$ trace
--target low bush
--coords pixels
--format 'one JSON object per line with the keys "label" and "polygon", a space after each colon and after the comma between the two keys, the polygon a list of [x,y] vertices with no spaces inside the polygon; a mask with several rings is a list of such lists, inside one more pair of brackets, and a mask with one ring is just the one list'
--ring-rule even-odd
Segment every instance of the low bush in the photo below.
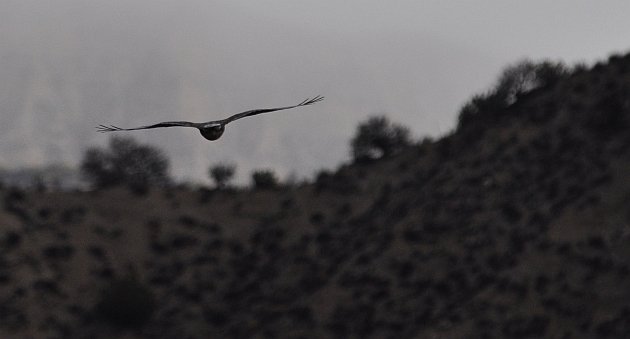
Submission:
{"label": "low bush", "polygon": [[169,174],[169,161],[163,154],[161,150],[149,145],[138,144],[133,138],[125,137],[113,137],[110,141],[107,149],[93,147],[86,151],[81,164],[81,171],[83,176],[94,188],[98,189],[121,185],[127,185],[136,193],[146,193],[150,186],[167,186],[171,181]]}
{"label": "low bush", "polygon": [[215,183],[215,187],[218,189],[223,189],[227,187],[234,176],[236,171],[236,165],[232,164],[227,164],[218,164],[210,168],[209,173],[211,177]]}
{"label": "low bush", "polygon": [[388,118],[384,116],[375,116],[360,124],[355,135],[351,141],[352,155],[354,160],[359,162],[372,160],[393,155],[405,147],[411,145],[410,136],[410,132],[408,128],[401,125],[390,122]]}
{"label": "low bush", "polygon": [[155,310],[157,304],[155,296],[149,287],[133,278],[125,278],[120,280],[116,280],[103,290],[99,301],[96,307],[96,312],[101,319],[117,327],[126,328],[139,328],[146,324],[151,318]]}
{"label": "low bush", "polygon": [[270,189],[274,189],[278,187],[279,183],[277,178],[275,174],[272,170],[267,169],[265,170],[257,170],[252,173],[252,182],[255,189],[263,189],[261,190]]}

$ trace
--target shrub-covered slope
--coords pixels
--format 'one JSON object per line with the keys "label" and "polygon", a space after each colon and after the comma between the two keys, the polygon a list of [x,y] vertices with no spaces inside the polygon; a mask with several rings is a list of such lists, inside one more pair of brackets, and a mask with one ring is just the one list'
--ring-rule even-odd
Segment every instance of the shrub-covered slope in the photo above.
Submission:
{"label": "shrub-covered slope", "polygon": [[[567,76],[555,84],[530,91],[503,110],[476,113],[449,136],[409,148],[391,157],[344,166],[332,174],[322,173],[312,185],[256,191],[154,190],[142,196],[121,188],[87,193],[39,193],[2,189],[4,211],[0,212],[0,336],[5,337],[254,338],[434,338],[525,338],[622,337],[630,333],[630,175],[630,56],[623,56]],[[119,319],[131,309],[144,313]]]}

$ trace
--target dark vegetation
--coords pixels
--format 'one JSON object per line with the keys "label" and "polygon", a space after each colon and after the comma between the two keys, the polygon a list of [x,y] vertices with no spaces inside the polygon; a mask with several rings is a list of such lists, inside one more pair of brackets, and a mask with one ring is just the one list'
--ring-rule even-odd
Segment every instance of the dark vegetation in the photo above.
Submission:
{"label": "dark vegetation", "polygon": [[[462,110],[456,131],[437,140],[410,141],[407,129],[376,116],[361,124],[351,142],[353,161],[334,170],[321,170],[311,184],[290,187],[280,182],[271,169],[252,172],[252,189],[225,190],[233,173],[229,166],[212,175],[217,189],[194,190],[181,186],[165,185],[163,191],[148,190],[142,199],[114,186],[129,185],[128,179],[102,185],[93,180],[94,192],[60,193],[0,188],[3,206],[0,241],[0,330],[14,338],[34,330],[42,337],[108,338],[125,336],[132,338],[440,338],[625,338],[630,327],[630,250],[629,203],[630,135],[629,131],[630,55],[616,56],[591,68],[583,66],[571,68],[552,62],[522,62],[507,68],[489,92],[474,97]],[[92,161],[96,173],[120,173],[114,162]],[[115,158],[113,150],[101,150],[98,159]],[[131,269],[134,278],[119,278]]]}
{"label": "dark vegetation", "polygon": [[[570,73],[564,64],[547,61],[536,63],[529,60],[524,60],[507,67],[502,73],[493,87],[486,93],[476,95],[462,107],[458,119],[458,132],[471,129],[475,132],[483,131],[488,123],[500,121],[507,112],[507,108],[516,103],[520,99],[537,91],[549,90],[560,81],[568,77]],[[531,117],[543,121],[549,116],[538,116],[545,112],[536,113]]]}
{"label": "dark vegetation", "polygon": [[81,171],[87,181],[91,184],[93,188],[100,189],[120,185],[126,185],[138,192],[145,192],[152,186],[163,187],[170,183],[168,160],[159,149],[152,146],[139,144],[132,137],[111,137],[107,150],[96,147],[88,149],[85,154],[81,166]]}
{"label": "dark vegetation", "polygon": [[268,190],[277,188],[279,185],[279,181],[272,169],[262,169],[260,170],[256,170],[252,172],[252,184],[254,189]]}
{"label": "dark vegetation", "polygon": [[103,291],[95,311],[99,317],[115,326],[125,328],[139,328],[146,324],[150,319],[157,305],[157,301],[152,291],[144,284],[140,282],[135,278],[128,277],[123,279],[112,281]]}
{"label": "dark vegetation", "polygon": [[233,178],[236,172],[236,165],[232,164],[219,164],[210,168],[209,173],[211,177],[215,183],[215,187],[218,189],[225,189]]}
{"label": "dark vegetation", "polygon": [[386,116],[375,116],[358,125],[355,137],[351,141],[352,155],[354,160],[359,162],[373,160],[394,155],[410,145],[410,133],[408,128],[391,122]]}

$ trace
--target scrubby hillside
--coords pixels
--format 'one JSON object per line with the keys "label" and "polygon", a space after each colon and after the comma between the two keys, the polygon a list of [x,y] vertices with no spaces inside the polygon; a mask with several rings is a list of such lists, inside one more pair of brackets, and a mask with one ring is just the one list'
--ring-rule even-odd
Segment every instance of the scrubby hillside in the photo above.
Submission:
{"label": "scrubby hillside", "polygon": [[427,141],[386,158],[344,166],[331,174],[321,174],[313,184],[287,188],[248,191],[171,189],[137,195],[124,188],[82,193],[39,193],[2,189],[4,211],[0,213],[0,337],[115,338],[255,338],[525,338],[624,337],[630,330],[630,168],[630,54],[568,75],[557,82],[525,93],[504,109],[477,112],[448,136],[433,142]]}

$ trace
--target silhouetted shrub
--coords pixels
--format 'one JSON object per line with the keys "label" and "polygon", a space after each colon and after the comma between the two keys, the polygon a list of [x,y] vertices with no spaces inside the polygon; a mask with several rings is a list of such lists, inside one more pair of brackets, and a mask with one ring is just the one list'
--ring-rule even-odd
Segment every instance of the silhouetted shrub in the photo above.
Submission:
{"label": "silhouetted shrub", "polygon": [[22,242],[22,235],[14,231],[8,231],[4,236],[2,240],[2,246],[3,248],[8,250],[13,249],[19,247]]}
{"label": "silhouetted shrub", "polygon": [[571,73],[576,74],[587,72],[589,69],[588,65],[583,62],[579,62],[579,63],[574,64],[571,70]]}
{"label": "silhouetted shrub", "polygon": [[81,165],[81,172],[85,179],[95,188],[104,188],[119,185],[127,185],[136,192],[143,193],[152,185],[164,186],[170,183],[168,159],[163,155],[162,151],[152,146],[139,144],[133,138],[125,137],[114,137],[110,139],[108,149],[94,147],[87,150],[84,155]]}
{"label": "silhouetted shrub", "polygon": [[169,250],[167,246],[163,243],[156,240],[152,240],[150,243],[150,247],[153,253],[157,255],[162,255],[166,254]]}
{"label": "silhouetted shrub", "polygon": [[104,320],[115,326],[125,328],[140,328],[149,321],[156,307],[156,299],[153,293],[149,287],[133,278],[127,278],[120,280],[116,280],[102,291],[101,298],[96,307],[96,313]]}
{"label": "silhouetted shrub", "polygon": [[105,251],[102,247],[94,245],[91,245],[87,250],[88,253],[95,258],[99,260],[103,260],[106,258]]}
{"label": "silhouetted shrub", "polygon": [[3,317],[2,320],[2,327],[11,330],[26,329],[30,324],[30,322],[27,315],[22,308],[10,302],[4,302],[0,304],[0,313]]}
{"label": "silhouetted shrub", "polygon": [[325,191],[329,191],[338,194],[348,195],[357,193],[361,190],[360,183],[356,176],[348,171],[339,171],[336,173],[332,173],[328,171],[320,171],[315,182],[315,192],[318,193]]}
{"label": "silhouetted shrub", "polygon": [[593,235],[588,238],[588,246],[592,248],[597,250],[601,250],[605,249],[606,245],[606,243],[604,239],[601,235]]}
{"label": "silhouetted shrub", "polygon": [[337,215],[342,216],[342,217],[350,215],[352,211],[352,206],[350,203],[346,202],[344,203],[341,204],[341,205],[337,207],[337,212],[336,210]]}
{"label": "silhouetted shrub", "polygon": [[179,218],[179,223],[183,225],[187,228],[192,228],[198,224],[198,222],[194,217],[187,215],[181,215]]}
{"label": "silhouetted shrub", "polygon": [[320,212],[316,212],[311,214],[310,219],[311,224],[318,225],[322,224],[324,222],[325,218],[324,214]]}
{"label": "silhouetted shrub", "polygon": [[597,333],[602,337],[606,337],[617,338],[623,337],[630,333],[630,307],[625,306],[612,317],[608,317],[601,322],[596,328]]}
{"label": "silhouetted shrub", "polygon": [[628,121],[626,117],[630,110],[630,101],[625,93],[622,91],[617,90],[606,94],[599,99],[593,108],[593,112],[590,113],[585,121],[585,126],[599,136],[604,137],[609,137],[622,130],[628,125]]}
{"label": "silhouetted shrub", "polygon": [[11,188],[5,197],[5,201],[21,202],[25,200],[26,199],[26,195],[22,189],[15,187],[11,187]]}
{"label": "silhouetted shrub", "polygon": [[30,221],[31,218],[29,214],[27,209],[23,205],[26,200],[26,194],[21,189],[17,188],[11,188],[9,192],[5,195],[4,200],[4,207],[6,211],[18,217],[24,221]]}
{"label": "silhouetted shrub", "polygon": [[423,233],[419,229],[412,227],[406,228],[408,229],[403,230],[403,237],[405,241],[411,244],[421,241],[423,238]]}
{"label": "silhouetted shrub", "polygon": [[44,220],[45,220],[49,219],[52,213],[51,209],[46,207],[45,207],[38,209],[38,216]]}
{"label": "silhouetted shrub", "polygon": [[[438,140],[435,144],[435,150],[437,154],[440,158],[445,159],[453,156],[457,150],[456,144],[453,141],[453,137],[445,137]],[[427,175],[429,178],[436,173],[431,173]]]}
{"label": "silhouetted shrub", "polygon": [[587,83],[584,81],[580,82],[577,82],[573,87],[573,92],[577,95],[585,95],[588,90],[588,83]]}
{"label": "silhouetted shrub", "polygon": [[558,255],[567,256],[571,255],[574,252],[572,243],[567,242],[562,242],[558,244],[556,248],[556,252]]}
{"label": "silhouetted shrub", "polygon": [[170,239],[170,244],[173,249],[183,249],[197,245],[199,241],[196,237],[190,235],[184,234],[178,233],[180,234],[175,234],[171,240]]}
{"label": "silhouetted shrub", "polygon": [[252,173],[252,181],[254,188],[259,189],[273,189],[278,187],[278,180],[275,174],[272,170],[257,170]]}
{"label": "silhouetted shrub", "polygon": [[471,126],[474,122],[485,121],[484,117],[493,116],[497,114],[505,108],[505,103],[503,99],[495,93],[477,94],[461,108],[458,117],[458,130]]}
{"label": "silhouetted shrub", "polygon": [[214,180],[216,188],[221,189],[225,188],[233,178],[235,174],[236,170],[236,165],[232,164],[219,164],[210,168],[209,173],[212,179]]}
{"label": "silhouetted shrub", "polygon": [[351,141],[352,154],[354,161],[366,161],[388,156],[395,154],[405,147],[410,145],[410,134],[409,129],[399,124],[391,123],[387,117],[383,116],[375,116],[360,124],[355,135]]}
{"label": "silhouetted shrub", "polygon": [[86,213],[86,208],[83,206],[75,206],[77,207],[72,207],[64,210],[60,215],[60,219],[62,222],[67,224],[80,222],[82,220]]}
{"label": "silhouetted shrub", "polygon": [[476,95],[468,102],[463,106],[458,117],[458,129],[471,126],[473,121],[478,122],[489,122],[497,119],[501,113],[510,105],[514,103],[523,95],[537,88],[550,87],[569,74],[569,70],[561,63],[546,61],[536,63],[529,60],[523,60],[507,67],[503,70],[496,84],[491,90],[484,94]]}
{"label": "silhouetted shrub", "polygon": [[511,338],[540,338],[545,337],[550,320],[547,316],[539,315],[528,317],[516,316],[508,320],[504,325],[502,331],[505,336]]}
{"label": "silhouetted shrub", "polygon": [[513,267],[516,263],[516,259],[512,253],[506,252],[500,253],[496,252],[494,253],[490,253],[486,258],[486,265],[494,271],[497,272]]}
{"label": "silhouetted shrub", "polygon": [[0,270],[0,286],[4,286],[11,282],[12,278],[10,273],[6,271],[2,270],[1,272]]}
{"label": "silhouetted shrub", "polygon": [[557,102],[553,100],[549,100],[545,102],[540,106],[527,112],[530,121],[537,124],[541,124],[547,122],[555,117],[559,111],[559,107]]}
{"label": "silhouetted shrub", "polygon": [[326,170],[320,170],[316,175],[315,184],[315,188],[316,192],[319,192],[327,188],[328,188],[330,182],[332,177],[332,173],[330,171]]}
{"label": "silhouetted shrub", "polygon": [[69,245],[50,245],[43,249],[43,255],[49,259],[58,260],[67,260],[71,258],[74,254],[75,250],[73,246]]}
{"label": "silhouetted shrub", "polygon": [[228,313],[222,310],[206,307],[202,311],[205,320],[214,326],[221,327],[225,326],[229,319]]}
{"label": "silhouetted shrub", "polygon": [[542,295],[546,293],[550,282],[549,278],[543,274],[539,274],[536,279],[534,287],[536,291],[537,292]]}
{"label": "silhouetted shrub", "polygon": [[40,292],[59,295],[60,293],[58,282],[52,279],[39,279],[32,283],[32,285],[33,289]]}
{"label": "silhouetted shrub", "polygon": [[508,222],[513,223],[514,223],[520,220],[522,216],[521,212],[515,204],[506,201],[502,203],[500,207],[501,211],[501,212]]}
{"label": "silhouetted shrub", "polygon": [[569,73],[567,68],[561,63],[546,61],[536,63],[529,60],[522,60],[504,69],[494,90],[497,95],[502,98],[507,105],[514,103],[520,96],[537,88],[552,86]]}
{"label": "silhouetted shrub", "polygon": [[289,198],[284,198],[281,202],[281,208],[283,211],[287,211],[292,209],[296,207],[296,203],[295,198],[291,197],[287,197]]}
{"label": "silhouetted shrub", "polygon": [[198,203],[203,204],[207,203],[211,200],[214,195],[215,191],[212,190],[205,187],[200,187],[198,190]]}

